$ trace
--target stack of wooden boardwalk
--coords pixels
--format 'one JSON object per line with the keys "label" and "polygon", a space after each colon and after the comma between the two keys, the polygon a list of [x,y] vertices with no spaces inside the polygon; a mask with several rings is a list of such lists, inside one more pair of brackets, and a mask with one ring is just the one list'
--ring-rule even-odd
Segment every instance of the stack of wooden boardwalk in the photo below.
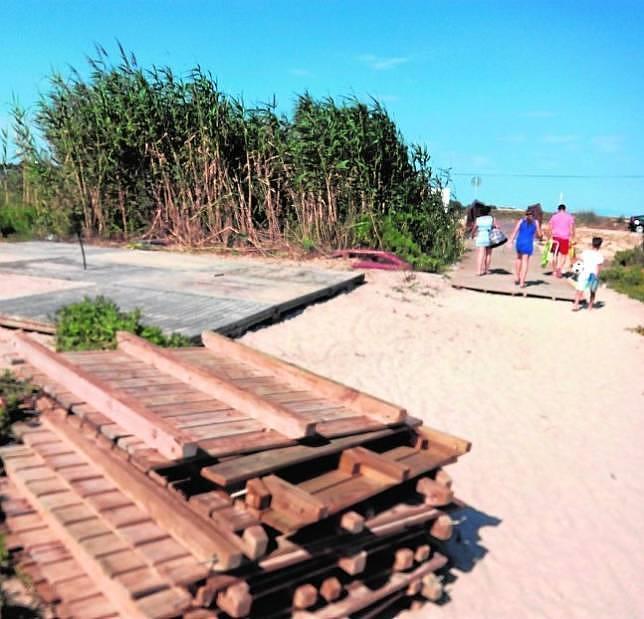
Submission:
{"label": "stack of wooden boardwalk", "polygon": [[14,371],[43,388],[37,403],[40,423],[18,427],[23,444],[0,449],[7,477],[0,487],[10,545],[54,616],[81,619],[186,617],[190,619],[221,617],[375,617],[401,598],[438,600],[442,595],[441,579],[435,573],[447,564],[444,542],[451,536],[453,524],[448,513],[456,505],[449,477],[442,468],[470,449],[467,442],[423,426],[401,408],[316,375],[212,333],[203,333],[204,348],[162,350],[130,334],[121,334],[117,351],[56,354],[20,331],[12,337]]}

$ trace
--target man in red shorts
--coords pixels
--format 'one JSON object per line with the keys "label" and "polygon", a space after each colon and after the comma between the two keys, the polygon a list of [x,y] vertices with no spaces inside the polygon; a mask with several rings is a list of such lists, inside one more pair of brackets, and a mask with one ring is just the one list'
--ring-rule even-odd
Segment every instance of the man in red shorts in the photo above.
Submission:
{"label": "man in red shorts", "polygon": [[552,268],[553,272],[556,277],[562,277],[562,269],[567,259],[571,241],[575,235],[575,224],[574,217],[566,212],[566,206],[563,204],[559,204],[557,213],[551,217],[549,224],[551,238],[555,244],[556,251],[553,255]]}

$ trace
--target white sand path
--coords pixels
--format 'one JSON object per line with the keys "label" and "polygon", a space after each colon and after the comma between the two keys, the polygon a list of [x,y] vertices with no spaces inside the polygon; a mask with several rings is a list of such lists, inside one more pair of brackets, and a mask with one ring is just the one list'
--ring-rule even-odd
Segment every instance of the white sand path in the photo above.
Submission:
{"label": "white sand path", "polygon": [[438,276],[419,275],[410,284],[401,273],[369,273],[368,284],[349,294],[309,308],[289,321],[244,336],[243,341],[280,357],[402,405],[432,426],[472,440],[473,450],[450,469],[457,495],[472,506],[460,528],[465,541],[455,546],[460,558],[455,581],[447,586],[452,601],[440,607],[427,607],[406,616],[462,619],[603,618],[628,619],[644,618],[644,337],[626,329],[644,324],[644,305],[605,289],[598,291],[602,309],[572,313],[570,303],[453,290]]}

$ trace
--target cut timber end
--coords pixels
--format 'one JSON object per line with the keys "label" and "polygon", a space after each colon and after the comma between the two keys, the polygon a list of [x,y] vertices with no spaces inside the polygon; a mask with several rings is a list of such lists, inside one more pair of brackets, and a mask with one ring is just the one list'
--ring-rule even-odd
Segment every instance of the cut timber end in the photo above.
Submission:
{"label": "cut timber end", "polygon": [[417,547],[415,551],[414,558],[417,563],[422,563],[428,559],[431,551],[430,546],[425,544]]}
{"label": "cut timber end", "polygon": [[219,593],[217,597],[217,606],[233,618],[238,619],[247,616],[250,611],[252,603],[252,597],[249,591],[249,585],[245,582],[241,582],[228,587],[224,591]]}
{"label": "cut timber end", "polygon": [[402,423],[406,417],[406,411],[399,407],[299,367],[210,331],[204,331],[202,335],[202,341],[205,347],[217,354],[269,371],[278,378],[283,379],[326,398],[340,402],[347,408],[361,415],[365,415],[386,424]]}
{"label": "cut timber end", "polygon": [[347,557],[343,557],[338,560],[338,566],[347,574],[352,576],[363,572],[365,568],[367,559],[367,551],[362,551],[355,555]]}
{"label": "cut timber end", "polygon": [[425,476],[424,478],[419,479],[416,485],[416,491],[424,496],[427,504],[434,506],[443,506],[449,504],[453,498],[453,493],[449,488],[442,484]]}
{"label": "cut timber end", "polygon": [[452,478],[445,470],[441,468],[436,471],[434,478],[436,482],[450,489],[452,488]]}
{"label": "cut timber end", "polygon": [[317,589],[311,584],[305,584],[298,587],[295,591],[293,597],[293,607],[297,609],[305,609],[311,607],[316,603],[318,595]]}
{"label": "cut timber end", "polygon": [[270,507],[271,499],[271,494],[270,492],[262,480],[258,478],[248,479],[246,486],[246,493],[245,502],[248,507],[259,510],[264,510]]}
{"label": "cut timber end", "polygon": [[179,358],[171,353],[129,333],[119,332],[117,336],[119,349],[145,363],[152,365],[161,371],[226,404],[262,422],[269,428],[277,431],[287,437],[298,439],[315,434],[315,423],[301,417],[282,406],[266,400],[237,386],[210,369],[206,369]]}
{"label": "cut timber end", "polygon": [[433,523],[430,528],[430,535],[441,541],[445,541],[451,538],[453,531],[453,522],[448,514],[441,514]]}
{"label": "cut timber end", "polygon": [[443,586],[441,580],[433,573],[425,575],[422,579],[422,583],[421,594],[427,599],[434,602],[439,601],[443,594]]}
{"label": "cut timber end", "polygon": [[401,548],[396,551],[393,566],[393,571],[397,572],[407,570],[413,566],[414,560],[414,553],[411,549],[407,548]]}
{"label": "cut timber end", "polygon": [[245,545],[245,553],[248,558],[252,560],[255,560],[265,555],[269,543],[269,539],[263,527],[259,525],[255,525],[246,528],[243,533],[242,537]]}
{"label": "cut timber end", "polygon": [[353,534],[357,534],[363,531],[365,522],[364,518],[360,515],[353,511],[344,513],[340,521],[340,527]]}
{"label": "cut timber end", "polygon": [[25,334],[18,332],[12,336],[13,346],[30,364],[64,387],[130,432],[170,459],[192,456],[196,451],[196,445],[184,433],[170,425],[129,395],[111,387],[87,372],[61,355],[51,351]]}
{"label": "cut timber end", "polygon": [[342,585],[338,579],[334,577],[330,577],[323,581],[320,587],[320,593],[321,597],[329,603],[334,601],[339,598],[342,593],[343,589]]}

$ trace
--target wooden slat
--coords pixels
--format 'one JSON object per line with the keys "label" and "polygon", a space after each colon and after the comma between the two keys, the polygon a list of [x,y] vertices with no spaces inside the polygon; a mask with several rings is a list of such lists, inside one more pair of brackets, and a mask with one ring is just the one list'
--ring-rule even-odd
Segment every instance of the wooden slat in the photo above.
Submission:
{"label": "wooden slat", "polygon": [[283,447],[295,444],[294,440],[286,438],[284,435],[272,430],[248,433],[242,435],[200,440],[198,444],[200,449],[206,452],[211,456],[216,457],[222,457],[234,454],[242,454],[255,451],[264,450],[269,450],[278,447]]}
{"label": "wooden slat", "polygon": [[138,401],[96,378],[61,355],[56,354],[24,334],[17,333],[12,336],[13,344],[17,351],[33,365],[46,373],[49,377],[62,385],[133,434],[145,441],[149,446],[157,449],[164,455],[171,458],[195,455],[196,446],[183,431],[175,428],[146,408]]}
{"label": "wooden slat", "polygon": [[202,335],[202,341],[205,346],[217,354],[244,362],[254,367],[268,371],[275,376],[311,391],[317,395],[341,402],[346,407],[362,415],[366,415],[384,423],[399,423],[404,421],[406,414],[404,409],[321,376],[215,333],[211,331],[204,331]]}
{"label": "wooden slat", "polygon": [[141,611],[130,595],[128,590],[109,576],[87,551],[78,537],[74,536],[68,527],[59,521],[54,514],[44,507],[35,493],[30,489],[29,485],[21,482],[19,474],[12,475],[12,480],[21,492],[38,512],[53,534],[61,540],[70,551],[74,558],[98,586],[108,595],[110,599],[124,615],[136,619],[146,619],[146,614]]}
{"label": "wooden slat", "polygon": [[383,430],[333,439],[322,445],[298,445],[270,450],[220,463],[203,468],[201,474],[206,478],[222,486],[228,487],[282,468],[304,462],[309,460],[334,454],[351,447],[379,439],[396,435],[402,431],[388,428]]}
{"label": "wooden slat", "polygon": [[164,491],[153,481],[100,444],[90,442],[75,428],[51,415],[45,415],[43,420],[44,424],[73,444],[106,473],[127,496],[149,514],[158,523],[178,540],[200,560],[207,561],[216,556],[219,563],[223,568],[231,569],[240,564],[241,554],[232,541],[226,539],[226,534],[214,527],[212,523],[202,518],[187,506],[183,501]]}
{"label": "wooden slat", "polygon": [[156,367],[161,371],[243,412],[290,438],[301,438],[315,433],[315,423],[305,420],[281,406],[267,401],[238,387],[226,379],[219,376],[213,371],[205,370],[199,366],[177,358],[167,351],[129,333],[120,332],[117,336],[119,349]]}

